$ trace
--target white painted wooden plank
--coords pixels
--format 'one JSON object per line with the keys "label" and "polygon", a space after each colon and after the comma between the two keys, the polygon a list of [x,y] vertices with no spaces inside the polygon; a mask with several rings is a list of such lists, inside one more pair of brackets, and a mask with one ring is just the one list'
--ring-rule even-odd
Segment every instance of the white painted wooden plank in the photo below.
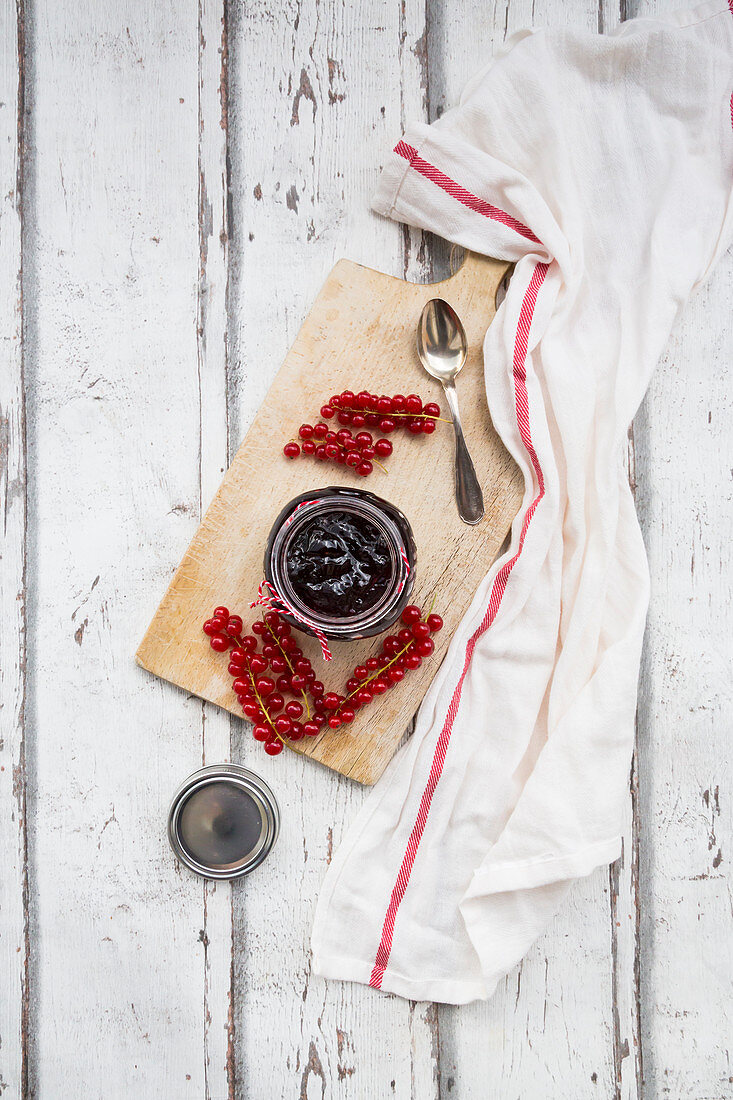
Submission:
{"label": "white painted wooden plank", "polygon": [[[624,1039],[631,1034],[635,1007],[633,955],[617,947],[616,911],[635,911],[629,878],[616,867],[612,875],[602,869],[576,885],[551,927],[488,1003],[463,1009],[439,1008],[441,1074],[458,1100],[521,1097],[540,1094],[550,1100],[573,1096],[635,1097],[636,1079],[627,1073]],[[510,33],[528,26],[575,26],[596,31],[604,16],[595,2],[582,0],[566,3],[513,0],[490,9],[478,3],[457,8],[432,2],[428,22],[428,98],[432,118],[456,103],[468,78],[485,65]],[[626,841],[627,851],[633,847],[630,836]]]}
{"label": "white painted wooden plank", "polygon": [[730,1038],[733,1031],[733,877],[730,860],[733,849],[733,780],[731,663],[733,658],[733,579],[732,400],[730,378],[733,344],[730,303],[733,298],[733,253],[727,253],[707,286],[691,301],[654,379],[635,426],[637,498],[650,560],[652,592],[640,694],[639,749],[639,787],[642,812],[641,849],[641,915],[644,1078],[648,1097],[725,1098],[733,1096]]}
{"label": "white painted wooden plank", "polygon": [[[424,10],[422,4],[385,5],[375,0],[356,6],[331,0],[312,6],[282,2],[237,6],[230,31],[231,65],[230,123],[234,213],[231,364],[235,388],[233,443],[239,442],[327,272],[341,255],[400,274],[425,272],[427,261],[417,254],[422,241],[369,213],[368,201],[380,164],[406,119],[423,116]],[[329,858],[366,795],[362,788],[288,752],[270,760],[252,740],[248,726],[238,723],[235,757],[263,774],[275,791],[283,811],[283,832],[274,853],[248,882],[236,887],[238,1096],[319,1098],[408,1097],[425,1100],[438,1096],[437,1033],[435,1011],[355,985],[323,981],[309,975],[309,943],[314,905]]]}
{"label": "white painted wooden plank", "polygon": [[0,517],[3,525],[0,534],[0,975],[0,1093],[19,1098],[27,1088],[28,931],[27,924],[26,774],[25,741],[26,572],[26,446],[22,351],[21,212],[23,179],[21,158],[22,130],[22,83],[23,6],[4,0],[0,6],[0,246],[3,255],[0,265]]}
{"label": "white painted wooden plank", "polygon": [[32,32],[33,219],[28,238],[27,291],[32,301],[26,352],[33,422],[30,438],[33,540],[30,668],[34,774],[32,784],[33,927],[38,931],[33,964],[33,1095],[115,1099],[132,1097],[225,1095],[220,1053],[205,1036],[206,930],[202,884],[176,868],[165,838],[165,817],[172,790],[202,759],[200,704],[141,674],[132,661],[135,644],[197,520],[200,507],[200,400],[196,318],[199,271],[198,9],[195,1],[141,5],[132,0],[84,5],[57,0],[35,4]]}
{"label": "white painted wooden plank", "polygon": [[[645,1098],[668,1096],[699,1100],[733,1098],[730,1036],[733,1030],[733,877],[728,859],[733,839],[733,756],[730,746],[733,700],[730,684],[733,625],[731,609],[731,536],[733,529],[731,394],[728,376],[733,349],[730,302],[733,290],[733,255],[729,250],[707,286],[691,300],[672,338],[634,425],[636,500],[649,556],[652,590],[640,685],[637,738],[638,746],[640,997],[642,1065]],[[636,0],[628,15],[663,13],[671,9],[665,0]]]}
{"label": "white painted wooden plank", "polygon": [[[200,478],[199,519],[210,503],[228,463],[227,369],[227,325],[228,253],[227,82],[228,44],[224,0],[199,0],[198,130],[199,134],[198,182],[199,266],[197,310],[198,367],[200,396]],[[234,1095],[235,1086],[232,892],[229,883],[204,883],[204,1050],[206,1098]],[[203,764],[229,760],[231,751],[229,717],[218,708],[202,706]]]}

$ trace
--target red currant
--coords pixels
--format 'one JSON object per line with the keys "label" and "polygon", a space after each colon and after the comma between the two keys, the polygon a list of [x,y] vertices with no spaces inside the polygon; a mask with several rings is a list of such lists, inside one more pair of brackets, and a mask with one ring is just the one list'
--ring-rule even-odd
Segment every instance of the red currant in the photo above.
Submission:
{"label": "red currant", "polygon": [[350,708],[342,708],[339,713],[340,718],[344,723],[349,724],[354,720],[355,716],[355,711]]}
{"label": "red currant", "polygon": [[[331,419],[335,414],[335,410],[333,406],[329,404],[326,404],[321,407],[320,411],[320,415],[325,419]],[[419,409],[415,411],[420,411]]]}
{"label": "red currant", "polygon": [[353,427],[361,427],[365,425],[366,421],[364,414],[356,412],[352,414],[352,418],[351,422]]}
{"label": "red currant", "polygon": [[300,722],[294,721],[291,726],[291,729],[288,735],[291,741],[300,741],[304,736],[304,729]]}
{"label": "red currant", "polygon": [[421,639],[417,643],[417,652],[422,657],[429,656],[434,650],[435,644],[430,637]]}
{"label": "red currant", "polygon": [[313,427],[309,424],[302,424],[299,429],[299,437],[303,440],[308,440],[312,439],[314,431]]}
{"label": "red currant", "polygon": [[315,457],[323,462],[327,459],[326,448],[323,444],[316,447],[315,453]]}
{"label": "red currant", "polygon": [[394,684],[399,683],[404,677],[404,670],[398,667],[394,666],[389,669],[387,674],[390,680]]}
{"label": "red currant", "polygon": [[427,623],[432,633],[433,632],[438,632],[443,626],[443,619],[437,614],[430,614],[427,619]]}
{"label": "red currant", "polygon": [[337,416],[338,422],[343,425],[348,425],[352,423],[352,413],[347,411],[340,411]]}
{"label": "red currant", "polygon": [[313,428],[313,437],[317,439],[324,439],[326,436],[329,430],[325,423],[319,422]]}
{"label": "red currant", "polygon": [[306,736],[313,737],[317,736],[319,732],[319,725],[313,721],[309,721],[303,724],[303,730]]}
{"label": "red currant", "polygon": [[267,700],[268,710],[274,714],[282,710],[284,705],[284,700],[282,695],[278,693],[272,693]]}
{"label": "red currant", "polygon": [[423,432],[425,421],[418,417],[410,421],[407,426],[410,433],[415,435],[420,434]]}
{"label": "red currant", "polygon": [[384,433],[390,433],[395,430],[396,426],[395,420],[388,417],[380,419],[379,426],[380,430]]}
{"label": "red currant", "polygon": [[255,652],[257,645],[257,639],[251,635],[242,637],[240,647],[246,654],[251,654]]}
{"label": "red currant", "polygon": [[273,756],[278,755],[283,751],[283,743],[279,740],[272,741],[265,742],[265,752],[269,755]]}
{"label": "red currant", "polygon": [[228,608],[222,605],[215,608],[213,614],[212,618],[220,618],[228,621],[229,617],[229,612]]}
{"label": "red currant", "polygon": [[316,443],[312,440],[305,440],[302,445],[302,450],[303,454],[308,455],[314,455],[316,451]]}
{"label": "red currant", "polygon": [[368,461],[362,461],[356,468],[356,472],[361,476],[367,476],[372,473],[373,468],[372,463]]}
{"label": "red currant", "polygon": [[379,667],[379,659],[375,657],[369,657],[365,662],[366,668],[370,671],[376,671]]}
{"label": "red currant", "polygon": [[266,742],[271,734],[270,728],[263,725],[255,725],[253,729],[253,735],[254,739],[260,742]]}
{"label": "red currant", "polygon": [[310,692],[313,698],[317,699],[323,696],[324,692],[324,687],[323,683],[315,679],[310,685]]}
{"label": "red currant", "polygon": [[251,659],[250,666],[251,671],[256,675],[266,671],[267,667],[267,662],[264,658],[257,654],[254,654]]}
{"label": "red currant", "polygon": [[324,695],[322,700],[323,706],[330,710],[336,710],[338,707],[340,702],[339,697],[336,693],[330,692]]}
{"label": "red currant", "polygon": [[356,666],[354,670],[354,676],[358,681],[362,681],[367,679],[369,674],[368,669],[364,666]]}
{"label": "red currant", "polygon": [[389,415],[393,410],[392,400],[389,397],[383,396],[378,399],[376,411],[384,415]]}
{"label": "red currant", "polygon": [[422,662],[420,655],[417,653],[408,653],[405,658],[405,667],[413,670],[419,668]]}
{"label": "red currant", "polygon": [[328,443],[325,447],[325,453],[326,457],[330,458],[334,458],[338,456],[339,452],[339,446],[335,443]]}
{"label": "red currant", "polygon": [[276,719],[274,725],[278,733],[284,736],[289,733],[292,725],[291,719],[283,715],[282,715]]}
{"label": "red currant", "polygon": [[225,652],[229,647],[229,639],[224,634],[216,633],[210,637],[210,647],[217,652]]}
{"label": "red currant", "polygon": [[411,414],[419,414],[423,409],[422,401],[418,395],[414,394],[411,394],[407,396],[405,403],[405,411]]}
{"label": "red currant", "polygon": [[440,406],[435,403],[428,403],[424,406],[422,411],[424,415],[432,417],[440,417]]}
{"label": "red currant", "polygon": [[402,413],[406,411],[406,399],[402,394],[398,394],[392,397],[392,411],[398,413]]}
{"label": "red currant", "polygon": [[436,424],[435,420],[430,419],[426,419],[423,424],[422,429],[422,434],[433,434],[435,430]]}
{"label": "red currant", "polygon": [[427,638],[431,634],[430,627],[427,622],[417,621],[412,626],[411,631],[414,638],[419,639]]}
{"label": "red currant", "polygon": [[283,448],[283,453],[289,458],[293,459],[300,455],[300,446],[294,442],[288,442]]}
{"label": "red currant", "polygon": [[381,677],[377,677],[371,682],[370,686],[374,694],[379,695],[384,694],[388,689],[388,685]]}
{"label": "red currant", "polygon": [[292,719],[299,719],[303,713],[303,707],[298,701],[292,701],[287,703],[285,710],[286,715]]}
{"label": "red currant", "polygon": [[340,399],[341,407],[350,407],[354,403],[355,397],[354,393],[349,390],[345,390],[339,395]]}
{"label": "red currant", "polygon": [[387,457],[393,453],[393,445],[389,440],[380,438],[376,442],[374,446],[375,453],[380,457]]}
{"label": "red currant", "polygon": [[336,715],[332,715],[328,720],[328,724],[331,729],[336,729],[340,727],[341,723],[341,719]]}
{"label": "red currant", "polygon": [[415,605],[408,605],[403,609],[401,619],[408,626],[420,620],[421,616],[420,608]]}

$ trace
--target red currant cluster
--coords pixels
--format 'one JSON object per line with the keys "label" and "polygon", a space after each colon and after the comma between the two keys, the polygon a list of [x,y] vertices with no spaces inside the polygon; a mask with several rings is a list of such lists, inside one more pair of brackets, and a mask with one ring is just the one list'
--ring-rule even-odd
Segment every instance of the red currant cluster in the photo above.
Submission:
{"label": "red currant cluster", "polygon": [[443,620],[438,614],[430,614],[423,621],[421,609],[412,604],[402,611],[403,628],[396,634],[388,635],[383,641],[380,655],[368,658],[363,665],[356,666],[351,677],[347,680],[344,695],[329,691],[317,701],[314,720],[320,719],[332,729],[337,729],[343,724],[350,724],[354,719],[357,711],[370,703],[375,696],[380,696],[402,681],[407,671],[419,668],[424,657],[430,656],[435,648],[431,635],[442,628]]}
{"label": "red currant cluster", "polygon": [[202,626],[216,652],[229,652],[229,672],[234,678],[233,686],[245,716],[254,723],[253,737],[264,744],[266,753],[274,756],[282,751],[285,737],[294,743],[306,736],[316,737],[325,725],[334,730],[353,721],[358,710],[402,681],[407,671],[419,668],[423,659],[435,650],[431,635],[441,629],[443,622],[438,614],[429,614],[424,620],[418,606],[410,605],[402,612],[403,628],[383,640],[380,655],[368,658],[363,665],[357,666],[346,683],[344,693],[327,692],[292,636],[290,626],[273,610],[252,624],[252,633],[244,636],[242,619],[220,606]]}
{"label": "red currant cluster", "polygon": [[[392,443],[386,438],[380,437],[375,440],[370,432],[361,429],[353,436],[351,430],[374,426],[385,436],[402,426],[413,435],[433,433],[440,416],[440,407],[434,403],[424,404],[418,395],[377,396],[362,390],[358,395],[348,390],[333,396],[320,410],[323,420],[314,425],[302,424],[299,429],[299,442],[292,440],[284,445],[283,452],[289,459],[297,458],[300,454],[311,455],[322,461],[331,460],[354,469],[360,476],[368,476],[373,470],[373,461],[388,457],[393,451]],[[331,430],[326,422],[334,417],[341,426],[338,430]]]}
{"label": "red currant cluster", "polygon": [[[273,610],[252,624],[252,634],[244,635],[242,617],[229,614],[227,607],[217,607],[212,617],[203,624],[204,633],[209,636],[211,647],[218,652],[229,651],[229,672],[234,678],[233,687],[245,716],[254,723],[253,735],[256,740],[264,743],[265,751],[274,756],[282,751],[285,737],[294,742],[318,734],[323,723],[314,721],[308,694],[315,700],[324,694],[324,685],[316,679],[316,673],[291,634],[291,627]],[[293,697],[286,702],[287,694]],[[301,722],[304,712],[306,720]]]}

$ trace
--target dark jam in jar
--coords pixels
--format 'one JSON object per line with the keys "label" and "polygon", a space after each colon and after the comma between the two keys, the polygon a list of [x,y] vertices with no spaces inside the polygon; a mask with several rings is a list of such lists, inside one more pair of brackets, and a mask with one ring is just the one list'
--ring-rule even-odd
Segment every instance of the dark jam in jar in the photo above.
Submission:
{"label": "dark jam in jar", "polygon": [[265,577],[270,587],[295,614],[280,613],[293,627],[312,633],[319,631],[331,638],[348,640],[380,634],[396,621],[409,600],[414,581],[416,548],[408,520],[394,505],[373,494],[360,489],[334,486],[313,490],[289,502],[277,518],[270,533],[265,556]]}
{"label": "dark jam in jar", "polygon": [[288,544],[286,561],[288,573],[293,590],[306,607],[330,616],[348,617],[360,614],[378,603],[388,589],[392,574],[392,562],[388,543],[378,527],[363,515],[342,511],[327,511],[304,524]]}

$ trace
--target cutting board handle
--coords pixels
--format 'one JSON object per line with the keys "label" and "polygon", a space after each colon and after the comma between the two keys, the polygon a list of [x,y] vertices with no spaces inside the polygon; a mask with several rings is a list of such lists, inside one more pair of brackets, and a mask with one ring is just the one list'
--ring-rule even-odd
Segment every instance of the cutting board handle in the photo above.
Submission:
{"label": "cutting board handle", "polygon": [[511,266],[509,261],[498,260],[467,250],[462,250],[460,246],[453,244],[450,257],[452,272],[447,278],[429,285],[437,290],[442,287],[447,291],[455,292],[469,286],[477,287],[484,285],[489,277],[493,285],[498,285],[503,280],[504,272]]}

